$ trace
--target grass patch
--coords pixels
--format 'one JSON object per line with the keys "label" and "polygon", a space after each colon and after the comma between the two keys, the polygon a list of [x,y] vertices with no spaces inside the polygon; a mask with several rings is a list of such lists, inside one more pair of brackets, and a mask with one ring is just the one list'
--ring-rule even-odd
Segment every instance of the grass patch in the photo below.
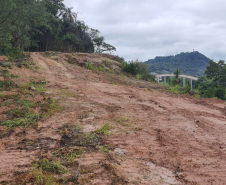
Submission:
{"label": "grass patch", "polygon": [[56,100],[52,99],[49,99],[48,103],[44,105],[46,106],[45,109],[47,110],[47,114],[44,115],[47,117],[48,117],[52,115],[57,112],[60,112],[64,110],[64,108],[56,105]]}
{"label": "grass patch", "polygon": [[106,123],[99,129],[94,132],[101,135],[109,135],[109,133],[110,127],[108,122]]}
{"label": "grass patch", "polygon": [[24,66],[25,67],[36,72],[41,68],[35,64],[37,63],[33,62],[33,61],[30,56],[30,54],[24,54],[19,57],[19,58],[15,60],[15,65],[20,68]]}
{"label": "grass patch", "polygon": [[32,111],[21,111],[21,109],[14,109],[16,110],[12,110],[8,112],[8,113],[11,117],[16,115],[17,116],[19,117],[17,118],[15,118],[11,120],[3,121],[0,125],[3,125],[10,128],[12,127],[16,127],[21,126],[26,127],[34,123],[37,123],[41,118],[41,116],[37,114],[36,114]]}
{"label": "grass patch", "polygon": [[199,99],[201,98],[199,94],[196,94],[192,97]]}
{"label": "grass patch", "polygon": [[96,147],[98,148],[100,152],[110,152],[110,147],[107,145],[101,145]]}
{"label": "grass patch", "polygon": [[29,82],[29,83],[17,85],[23,90],[26,89],[27,90],[31,90],[40,92],[44,92],[48,90],[48,89],[43,86],[43,84],[39,83]]}
{"label": "grass patch", "polygon": [[128,77],[122,74],[120,75],[122,78],[126,78]]}
{"label": "grass patch", "polygon": [[107,67],[108,65],[109,67],[110,63],[105,57],[105,63]]}
{"label": "grass patch", "polygon": [[93,70],[93,68],[92,63],[88,61],[87,66],[86,64],[86,69]]}
{"label": "grass patch", "polygon": [[140,74],[138,74],[134,77],[139,80],[143,78],[144,77]]}
{"label": "grass patch", "polygon": [[26,182],[31,181],[35,182],[38,185],[59,185],[59,184],[53,175],[58,174],[65,174],[67,171],[66,167],[60,164],[60,162],[56,160],[57,161],[51,161],[51,162],[47,159],[42,159],[42,160],[33,164],[34,168],[34,171],[28,174]]}
{"label": "grass patch", "polygon": [[120,124],[124,126],[129,126],[129,124],[125,122],[129,121],[129,118],[123,117],[118,117],[120,118],[116,119],[116,121],[119,125]]}
{"label": "grass patch", "polygon": [[37,106],[36,103],[26,99],[22,99],[17,101],[17,105],[18,107],[33,108],[36,106]]}
{"label": "grass patch", "polygon": [[[72,148],[76,146],[78,147],[89,148],[91,151],[91,149],[95,149],[97,145],[100,145],[100,137],[97,133],[93,132],[86,133],[81,131],[81,128],[78,126],[70,124],[68,124],[61,128],[59,132],[63,134],[61,142],[61,146],[64,147],[72,147]],[[71,136],[68,136],[69,135]]]}
{"label": "grass patch", "polygon": [[67,163],[72,163],[76,161],[80,156],[81,158],[81,156],[84,151],[85,150],[81,147],[82,148],[78,147],[73,147],[69,148],[63,147],[65,148],[61,148],[54,151],[52,153],[55,157],[59,157],[65,161],[69,162]]}
{"label": "grass patch", "polygon": [[0,92],[0,99],[4,99],[2,100],[6,99],[4,100],[13,99],[14,99],[14,100],[19,98],[19,95],[16,93],[12,94],[8,94],[4,92]]}
{"label": "grass patch", "polygon": [[[33,102],[27,99],[22,99],[14,102],[10,101],[10,104],[13,104],[17,107],[3,113],[6,114],[8,120],[2,121],[0,121],[0,125],[3,125],[10,128],[13,127],[17,127],[22,126],[26,128],[28,126],[38,122],[43,117],[48,117],[54,114],[55,112],[59,112],[63,110],[65,108],[56,105],[56,100],[55,100],[48,98],[47,99],[43,101],[45,102],[43,104],[35,102]],[[35,113],[32,109],[39,107],[40,107],[40,111],[39,113]]]}
{"label": "grass patch", "polygon": [[51,162],[47,159],[42,159],[38,164],[38,168],[40,168],[44,171],[49,172],[51,172],[55,174],[63,174],[67,172],[67,171],[65,167],[61,165],[59,161],[53,161]]}
{"label": "grass patch", "polygon": [[[55,112],[59,112],[63,110],[63,107],[57,106],[56,104],[56,100],[54,100],[48,97],[43,97],[43,100],[36,102],[29,99],[31,99],[36,95],[40,94],[41,96],[45,96],[45,94],[41,91],[44,91],[43,85],[47,83],[42,81],[38,81],[36,82],[32,82],[18,86],[18,88],[14,89],[18,92],[16,93],[6,92],[1,92],[0,95],[0,106],[9,106],[13,107],[10,110],[3,112],[6,116],[3,120],[0,121],[0,125],[3,125],[10,128],[13,127],[17,127],[22,126],[26,128],[28,126],[38,122],[41,118],[46,117],[52,116]],[[32,88],[33,87],[36,89],[32,90]],[[33,91],[32,93],[30,92]]]}

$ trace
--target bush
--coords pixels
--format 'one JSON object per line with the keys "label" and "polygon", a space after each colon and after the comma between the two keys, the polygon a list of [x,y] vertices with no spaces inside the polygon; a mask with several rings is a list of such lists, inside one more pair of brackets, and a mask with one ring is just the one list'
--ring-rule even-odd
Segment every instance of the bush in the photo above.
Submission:
{"label": "bush", "polygon": [[218,88],[215,93],[215,95],[217,98],[225,100],[226,96],[225,98],[226,95],[225,88]]}
{"label": "bush", "polygon": [[93,68],[92,63],[88,61],[87,66],[86,64],[86,68],[92,70]]}
{"label": "bush", "polygon": [[12,69],[12,63],[10,62],[4,62],[2,65],[2,66],[7,68]]}
{"label": "bush", "polygon": [[150,71],[148,65],[144,63],[140,62],[137,60],[135,61],[131,61],[128,63],[126,62],[122,62],[122,66],[123,70],[132,74],[136,75],[136,78],[139,79],[145,80],[148,81],[154,81],[155,76],[150,74]]}
{"label": "bush", "polygon": [[40,166],[43,170],[44,171],[48,172],[52,172],[56,174],[61,174],[66,173],[66,169],[65,167],[61,165],[59,161],[53,161],[51,162],[47,159],[42,159],[40,162]]}

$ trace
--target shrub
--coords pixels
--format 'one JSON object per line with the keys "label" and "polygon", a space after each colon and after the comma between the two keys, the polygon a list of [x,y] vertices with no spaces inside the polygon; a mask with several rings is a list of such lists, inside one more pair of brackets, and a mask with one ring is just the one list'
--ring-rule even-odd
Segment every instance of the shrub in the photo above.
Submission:
{"label": "shrub", "polygon": [[87,66],[86,64],[86,68],[92,70],[93,68],[92,63],[88,61]]}
{"label": "shrub", "polygon": [[122,66],[123,70],[135,75],[137,79],[141,79],[147,81],[154,81],[155,76],[150,74],[150,70],[147,64],[140,62],[137,60],[135,61],[130,61],[129,63],[125,62],[122,62]]}
{"label": "shrub", "polygon": [[99,134],[105,135],[109,135],[109,131],[110,127],[108,121],[107,123],[103,125],[100,129],[96,130],[96,133]]}
{"label": "shrub", "polygon": [[40,167],[44,170],[42,171],[53,172],[56,174],[59,174],[66,173],[66,169],[65,167],[61,165],[59,161],[54,161],[50,162],[48,159],[44,159],[40,161]]}
{"label": "shrub", "polygon": [[2,66],[7,68],[12,69],[12,63],[10,62],[4,62],[2,65]]}
{"label": "shrub", "polygon": [[106,59],[105,58],[106,66],[109,66],[110,64],[110,62]]}

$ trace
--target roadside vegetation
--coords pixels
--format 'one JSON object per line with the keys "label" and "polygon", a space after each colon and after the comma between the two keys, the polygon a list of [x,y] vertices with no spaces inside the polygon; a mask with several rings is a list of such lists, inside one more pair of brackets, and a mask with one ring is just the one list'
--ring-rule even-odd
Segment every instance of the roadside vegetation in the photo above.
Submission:
{"label": "roadside vegetation", "polygon": [[226,99],[226,66],[225,61],[221,60],[217,63],[212,60],[211,60],[205,71],[206,76],[200,76],[198,80],[194,84],[193,90],[191,93],[191,84],[189,80],[187,80],[185,87],[181,87],[183,86],[183,79],[178,77],[181,73],[179,69],[174,70],[174,77],[170,78],[169,78],[167,87],[169,91],[174,93],[181,94],[189,93],[196,97],[214,98],[218,98],[224,100]]}
{"label": "roadside vegetation", "polygon": [[168,79],[168,83],[167,83],[166,87],[168,91],[176,94],[182,94],[191,93],[197,97],[196,93],[195,92],[191,92],[191,85],[190,80],[186,80],[184,88],[183,85],[183,78],[181,78],[178,76],[182,73],[181,72],[178,68],[174,71],[174,76]]}
{"label": "roadside vegetation", "polygon": [[12,58],[20,58],[24,51],[35,51],[39,52],[48,51],[75,52],[94,53],[92,52],[101,53],[105,51],[109,52],[116,51],[115,47],[105,42],[104,37],[100,35],[100,31],[89,27],[85,22],[77,19],[77,14],[70,8],[65,5],[63,0],[45,0],[41,1],[13,0],[0,0],[1,9],[0,14],[0,55],[10,56]]}
{"label": "roadside vegetation", "polygon": [[218,62],[217,63],[212,60],[211,60],[205,71],[206,76],[201,76],[195,84],[195,89],[199,92],[201,96],[208,98],[217,98],[225,100],[226,98],[226,66],[225,61],[221,60]]}
{"label": "roadside vegetation", "polygon": [[151,81],[153,82],[155,78],[155,76],[150,74],[150,71],[148,65],[137,60],[136,61],[122,62],[122,68],[123,70],[132,74],[135,75],[136,79],[141,79],[147,81]]}

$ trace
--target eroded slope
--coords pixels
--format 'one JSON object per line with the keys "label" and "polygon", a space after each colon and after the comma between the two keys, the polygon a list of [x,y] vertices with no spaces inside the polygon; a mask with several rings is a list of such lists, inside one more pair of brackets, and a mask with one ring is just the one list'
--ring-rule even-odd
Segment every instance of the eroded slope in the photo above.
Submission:
{"label": "eroded slope", "polygon": [[[11,73],[21,75],[18,84],[31,78],[44,80],[49,82],[45,93],[58,101],[60,106],[64,107],[63,111],[55,114],[49,118],[38,122],[38,129],[32,128],[17,128],[7,137],[1,138],[0,151],[1,166],[0,171],[0,182],[7,183],[17,184],[19,178],[21,183],[37,183],[37,178],[28,172],[33,170],[31,163],[45,158],[51,160],[56,158],[56,150],[64,157],[63,151],[70,150],[72,154],[77,152],[78,156],[74,162],[69,165],[61,163],[67,167],[68,173],[52,175],[62,184],[73,184],[76,180],[76,175],[79,164],[81,164],[80,175],[77,180],[81,184],[205,184],[226,184],[225,171],[225,148],[226,138],[224,134],[226,130],[226,118],[223,111],[223,101],[211,100],[199,100],[186,96],[172,95],[153,89],[158,89],[158,85],[108,73],[87,70],[77,65],[68,63],[68,57],[64,55],[52,58],[45,57],[39,53],[31,53],[32,60],[41,68],[36,73],[24,68],[22,69],[14,68]],[[101,135],[96,131],[107,123],[111,126]],[[86,57],[93,57],[86,54]]]}

